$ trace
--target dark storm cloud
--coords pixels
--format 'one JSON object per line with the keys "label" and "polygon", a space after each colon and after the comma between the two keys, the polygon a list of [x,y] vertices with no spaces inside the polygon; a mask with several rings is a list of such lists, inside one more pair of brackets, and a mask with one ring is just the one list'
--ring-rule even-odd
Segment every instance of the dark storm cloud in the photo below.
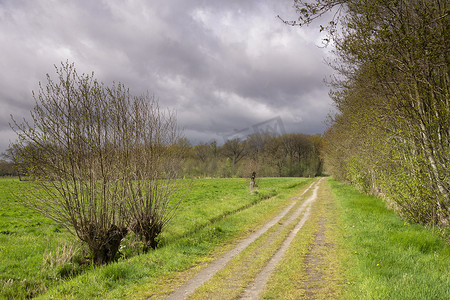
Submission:
{"label": "dark storm cloud", "polygon": [[8,125],[10,113],[20,118],[28,115],[34,104],[30,90],[37,90],[39,81],[45,82],[45,73],[54,74],[53,65],[65,61],[74,62],[79,73],[94,71],[99,79],[107,84],[117,80],[128,86],[134,94],[150,93],[155,95],[162,106],[176,110],[180,124],[188,137],[195,141],[208,141],[279,115],[288,131],[319,133],[324,130],[323,120],[330,109],[327,89],[322,80],[329,70],[322,61],[326,50],[317,47],[320,37],[316,28],[295,28],[284,25],[276,16],[295,17],[291,0],[240,1],[196,0],[146,1],[121,1],[117,0],[99,1],[9,0],[0,2],[0,68],[0,153],[14,137]]}

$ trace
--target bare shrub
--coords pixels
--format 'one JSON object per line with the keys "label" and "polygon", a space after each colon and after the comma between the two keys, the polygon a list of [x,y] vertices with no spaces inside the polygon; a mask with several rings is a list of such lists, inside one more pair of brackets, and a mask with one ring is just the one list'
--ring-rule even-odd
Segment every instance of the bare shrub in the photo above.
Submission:
{"label": "bare shrub", "polygon": [[147,252],[150,248],[157,248],[157,237],[168,223],[179,204],[181,197],[173,201],[173,196],[179,191],[179,186],[176,181],[180,164],[183,148],[177,147],[181,140],[178,133],[175,115],[171,112],[163,113],[156,102],[148,102],[141,99],[135,101],[132,110],[134,126],[133,130],[128,136],[128,142],[134,145],[130,153],[131,161],[126,174],[128,195],[127,204],[130,220],[130,228],[141,240],[143,244],[143,251]]}
{"label": "bare shrub", "polygon": [[[34,178],[38,188],[23,195],[23,200],[29,205],[68,229],[88,245],[94,262],[99,265],[115,260],[121,241],[127,234],[130,222],[144,224],[141,220],[156,220],[154,216],[148,217],[147,211],[160,211],[164,203],[149,201],[154,195],[158,195],[160,178],[175,178],[168,171],[176,168],[175,157],[163,155],[170,146],[178,137],[173,113],[167,120],[162,114],[153,98],[147,96],[135,97],[121,84],[115,84],[111,87],[106,87],[95,79],[93,75],[78,75],[73,64],[63,63],[59,68],[55,67],[57,76],[56,82],[47,75],[48,83],[34,95],[36,105],[31,114],[32,121],[14,122],[13,128],[20,138],[16,144],[14,160],[26,165],[28,174]],[[146,229],[148,225],[138,225]]]}

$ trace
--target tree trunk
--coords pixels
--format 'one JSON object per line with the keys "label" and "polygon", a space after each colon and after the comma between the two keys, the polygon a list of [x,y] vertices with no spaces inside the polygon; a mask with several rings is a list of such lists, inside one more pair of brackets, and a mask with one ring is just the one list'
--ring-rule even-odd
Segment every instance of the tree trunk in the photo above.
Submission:
{"label": "tree trunk", "polygon": [[115,225],[111,225],[110,229],[107,232],[103,238],[98,239],[98,237],[89,243],[89,246],[93,256],[94,263],[97,265],[101,265],[109,263],[115,260],[117,254],[122,240],[127,234],[127,228],[120,228]]}

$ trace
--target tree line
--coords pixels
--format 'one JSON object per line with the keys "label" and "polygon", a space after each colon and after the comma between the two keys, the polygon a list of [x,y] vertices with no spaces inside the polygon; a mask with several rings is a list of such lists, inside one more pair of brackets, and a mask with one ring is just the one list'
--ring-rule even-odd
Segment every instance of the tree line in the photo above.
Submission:
{"label": "tree line", "polygon": [[[172,152],[175,148],[179,156],[180,171],[176,174],[179,178],[188,177],[228,177],[249,177],[254,172],[260,177],[313,177],[322,175],[324,166],[322,156],[323,138],[320,134],[312,135],[293,133],[278,136],[271,133],[259,133],[250,135],[244,139],[237,138],[228,140],[222,145],[218,145],[217,141],[193,145],[185,138],[181,138],[172,146]],[[33,144],[22,145],[12,144],[4,154],[5,160],[0,160],[0,176],[16,176],[24,180],[34,180],[30,175],[35,173],[27,171],[30,163],[20,157],[20,147],[24,147],[27,152],[38,151]],[[11,161],[15,157],[15,162]]]}
{"label": "tree line", "polygon": [[13,163],[7,158],[9,157],[5,157],[5,159],[0,159],[0,176],[18,176],[19,174],[17,171],[17,170]]}
{"label": "tree line", "polygon": [[450,221],[450,164],[450,123],[449,90],[450,77],[449,9],[448,1],[436,0],[370,0],[321,0],[312,2],[294,1],[300,18],[290,24],[305,25],[329,12],[334,14],[333,20],[320,29],[329,31],[327,41],[333,45],[337,59],[331,63],[339,75],[332,81],[333,89],[331,93],[338,112],[330,121],[330,126],[325,134],[324,157],[327,169],[336,178],[349,181],[364,191],[384,196],[397,211],[414,222],[449,225]]}
{"label": "tree line", "polygon": [[182,173],[186,176],[203,177],[250,177],[254,171],[260,177],[313,177],[323,174],[323,164],[320,153],[322,145],[322,137],[318,135],[310,135],[295,133],[278,136],[271,133],[259,133],[250,135],[244,139],[237,138],[228,140],[222,145],[218,146],[216,141],[186,147],[185,155],[186,155]]}

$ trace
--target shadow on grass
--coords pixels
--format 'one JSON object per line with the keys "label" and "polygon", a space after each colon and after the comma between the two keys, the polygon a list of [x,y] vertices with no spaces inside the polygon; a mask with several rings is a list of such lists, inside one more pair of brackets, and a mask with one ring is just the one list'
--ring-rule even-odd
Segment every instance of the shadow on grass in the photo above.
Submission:
{"label": "shadow on grass", "polygon": [[279,194],[274,190],[270,191],[272,192],[266,193],[258,193],[256,199],[245,205],[230,211],[226,211],[219,215],[209,219],[203,224],[199,224],[179,235],[169,238],[171,239],[161,241],[160,245],[157,247],[159,248],[163,247],[181,239],[186,238],[197,233],[202,230],[206,228],[207,226],[212,225],[230,216],[238,213],[250,208],[263,201],[271,198]]}

